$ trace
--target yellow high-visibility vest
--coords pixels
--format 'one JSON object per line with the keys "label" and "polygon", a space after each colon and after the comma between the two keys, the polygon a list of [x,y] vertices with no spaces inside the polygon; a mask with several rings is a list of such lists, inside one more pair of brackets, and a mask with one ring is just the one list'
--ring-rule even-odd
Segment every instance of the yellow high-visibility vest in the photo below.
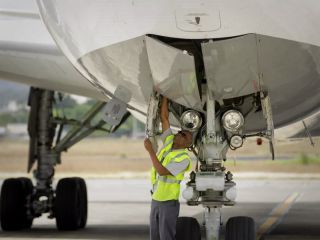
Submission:
{"label": "yellow high-visibility vest", "polygon": [[170,162],[175,162],[179,163],[186,159],[189,160],[189,164],[187,168],[176,176],[169,175],[165,176],[160,176],[156,171],[154,167],[152,167],[151,172],[151,181],[153,189],[152,199],[159,201],[178,200],[180,193],[180,183],[184,178],[184,173],[191,170],[191,161],[186,149],[182,149],[172,150],[173,141],[174,135],[172,134],[167,136],[164,143],[163,147],[157,156],[158,159],[165,168]]}

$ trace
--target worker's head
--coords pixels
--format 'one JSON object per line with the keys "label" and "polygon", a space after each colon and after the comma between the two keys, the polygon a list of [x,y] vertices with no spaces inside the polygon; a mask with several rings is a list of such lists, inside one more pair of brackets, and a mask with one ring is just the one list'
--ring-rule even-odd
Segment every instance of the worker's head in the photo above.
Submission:
{"label": "worker's head", "polygon": [[182,130],[175,134],[173,142],[175,148],[186,148],[190,147],[192,143],[193,137],[191,132],[186,130]]}

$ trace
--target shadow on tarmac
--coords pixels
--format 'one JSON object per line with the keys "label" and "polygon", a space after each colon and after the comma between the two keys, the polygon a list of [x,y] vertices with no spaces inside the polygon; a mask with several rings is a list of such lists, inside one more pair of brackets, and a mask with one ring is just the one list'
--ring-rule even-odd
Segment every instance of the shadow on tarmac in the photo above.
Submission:
{"label": "shadow on tarmac", "polygon": [[[21,239],[95,239],[118,240],[140,240],[149,239],[149,225],[119,224],[98,224],[88,225],[85,229],[74,231],[58,231],[55,227],[55,223],[45,225],[34,225],[33,229],[15,232],[4,232],[0,231],[0,238]],[[313,239],[320,240],[320,203],[314,203],[299,202],[294,204],[284,215],[279,217],[279,221],[273,226],[269,230],[261,239],[269,240],[288,239]],[[228,218],[235,216],[250,216],[254,218],[256,222],[256,228],[263,224],[270,215],[277,204],[275,203],[238,203],[235,207],[223,208],[222,213],[223,226],[221,230],[221,239],[224,239],[225,225]],[[199,223],[203,224],[203,213],[199,213],[194,216],[198,219]],[[205,235],[203,227],[202,234]]]}
{"label": "shadow on tarmac", "polygon": [[16,232],[4,232],[0,231],[0,238],[17,238],[21,239],[25,238],[40,239],[46,238],[44,239],[110,239],[114,240],[127,239],[148,239],[149,235],[149,226],[145,225],[89,225],[84,229],[73,231],[59,231],[56,229],[54,224],[50,225],[46,225],[36,226],[29,230],[24,230]]}

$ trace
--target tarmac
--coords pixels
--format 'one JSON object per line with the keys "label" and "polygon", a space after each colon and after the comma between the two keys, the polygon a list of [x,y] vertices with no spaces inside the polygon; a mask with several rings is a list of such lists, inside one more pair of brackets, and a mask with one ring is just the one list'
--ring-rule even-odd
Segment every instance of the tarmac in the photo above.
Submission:
{"label": "tarmac", "polygon": [[[252,216],[255,220],[258,240],[311,240],[320,239],[320,179],[297,178],[296,181],[293,177],[288,180],[283,178],[273,179],[235,178],[238,188],[237,204],[233,207],[223,207],[222,212],[223,225],[221,231],[221,239],[224,239],[224,229],[227,219],[233,216]],[[77,239],[140,240],[149,239],[149,231],[148,227],[150,204],[150,187],[148,179],[130,179],[113,178],[109,179],[87,179],[89,202],[89,214],[87,227],[82,230],[66,232],[61,232],[55,229],[55,221],[48,219],[44,216],[35,220],[31,230],[16,232],[0,232],[0,239]],[[185,201],[181,199],[181,205],[180,216],[193,216],[197,218],[200,224],[203,224],[203,210],[202,206],[192,207],[186,205]]]}

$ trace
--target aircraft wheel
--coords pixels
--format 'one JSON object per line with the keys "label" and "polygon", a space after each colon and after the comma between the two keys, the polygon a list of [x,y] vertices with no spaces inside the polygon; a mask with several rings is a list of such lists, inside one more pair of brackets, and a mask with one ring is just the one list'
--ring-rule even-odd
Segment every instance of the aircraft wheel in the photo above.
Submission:
{"label": "aircraft wheel", "polygon": [[226,225],[226,231],[225,240],[255,240],[255,224],[253,219],[249,217],[245,217],[241,216],[242,217],[233,217],[229,219]]}
{"label": "aircraft wheel", "polygon": [[56,192],[55,209],[56,225],[59,230],[75,230],[81,228],[86,222],[86,216],[85,211],[86,207],[83,206],[87,204],[86,203],[84,193],[84,187],[83,182],[78,179],[80,178],[64,178],[59,181],[57,187]]}
{"label": "aircraft wheel", "polygon": [[[27,196],[33,193],[33,185],[31,179],[23,177],[18,178],[18,180],[22,182],[23,187],[24,191],[24,196],[28,197]],[[31,228],[33,222],[33,218],[26,218],[24,222],[24,228],[28,229]]]}
{"label": "aircraft wheel", "polygon": [[179,240],[201,240],[201,237],[200,226],[198,222],[195,218],[189,217],[180,217],[177,219],[176,230],[176,239]]}
{"label": "aircraft wheel", "polygon": [[6,179],[3,183],[1,191],[0,206],[0,216],[1,226],[2,230],[7,231],[13,231],[20,230],[26,228],[30,228],[32,224],[32,219],[28,219],[26,205],[27,201],[27,196],[32,193],[33,186],[31,180],[26,178],[19,178],[15,179],[11,177],[10,179]]}
{"label": "aircraft wheel", "polygon": [[81,194],[80,201],[81,201],[80,204],[81,217],[80,224],[79,228],[85,228],[87,221],[88,203],[87,193],[87,189],[85,181],[83,178],[74,178],[78,183],[80,187],[80,196]]}

